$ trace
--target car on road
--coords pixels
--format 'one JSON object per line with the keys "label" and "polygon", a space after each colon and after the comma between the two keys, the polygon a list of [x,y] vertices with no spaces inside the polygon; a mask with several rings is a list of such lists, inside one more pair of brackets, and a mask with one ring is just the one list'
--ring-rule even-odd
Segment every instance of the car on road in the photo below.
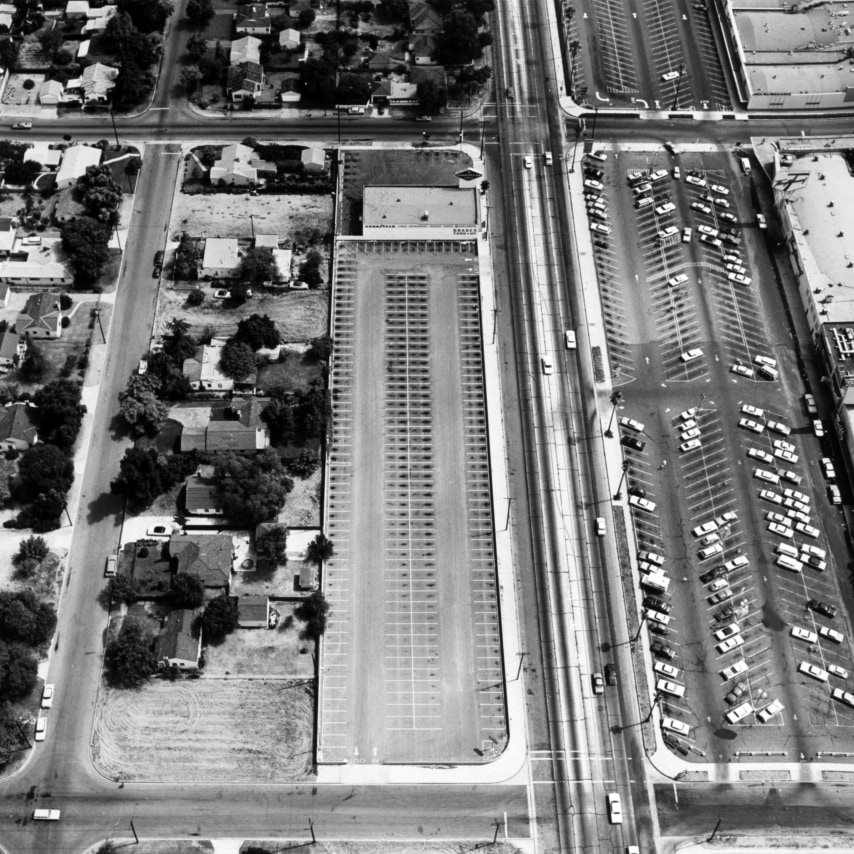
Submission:
{"label": "car on road", "polygon": [[678,181],[681,180],[681,170],[679,166],[674,166],[671,173],[674,180]]}
{"label": "car on road", "polygon": [[816,644],[818,641],[818,637],[816,633],[806,628],[796,625],[791,627],[790,634],[793,638],[804,641],[809,644]]}
{"label": "car on road", "polygon": [[656,690],[661,693],[672,695],[680,698],[685,696],[686,691],[686,687],[681,683],[671,680],[661,678],[656,681]]}
{"label": "car on road", "polygon": [[592,688],[594,695],[600,695],[604,693],[605,686],[603,677],[601,673],[598,672],[591,675]]}
{"label": "car on road", "polygon": [[415,118],[416,123],[417,122],[431,122],[432,120],[432,116],[428,115],[420,115]]}
{"label": "car on road", "polygon": [[607,802],[608,816],[611,824],[622,824],[623,819],[622,814],[621,800],[619,794],[615,793],[607,793]]}
{"label": "car on road", "polygon": [[738,702],[747,690],[747,683],[744,681],[738,681],[733,687],[725,696],[725,702],[729,705],[733,705]]}
{"label": "car on road", "polygon": [[824,427],[822,421],[818,419],[814,419],[812,422],[813,432],[816,437],[821,438],[825,436],[825,432]]}
{"label": "car on road", "polygon": [[687,274],[679,274],[672,277],[668,280],[668,285],[672,288],[677,287],[688,282],[689,278]]}
{"label": "car on road", "polygon": [[716,648],[720,654],[724,654],[744,644],[744,638],[739,634],[721,643],[717,644]]}
{"label": "car on road", "polygon": [[11,127],[16,130],[29,130],[33,128],[32,122],[26,121],[20,121],[22,122],[13,123]]}
{"label": "car on road", "polygon": [[700,348],[693,348],[681,353],[680,358],[685,363],[692,361],[699,358],[703,356],[703,350]]}
{"label": "car on road", "polygon": [[[523,164],[525,169],[531,169],[533,165],[533,161],[531,156],[525,155],[523,159]],[[584,183],[586,187],[589,182],[585,181]]]}
{"label": "car on road", "polygon": [[821,682],[827,682],[829,678],[828,672],[824,669],[813,663],[805,661],[801,661],[798,666],[798,672],[808,676]]}
{"label": "car on road", "polygon": [[692,728],[691,726],[679,720],[669,717],[663,717],[661,723],[662,728],[666,731],[675,733],[684,736],[690,736]]}
{"label": "car on road", "polygon": [[825,602],[823,601],[812,598],[807,601],[807,608],[832,619],[836,617],[838,611],[837,606]]}
{"label": "car on road", "polygon": [[684,453],[698,449],[702,447],[700,439],[695,438],[681,443],[679,447],[680,452]]}
{"label": "car on road", "polygon": [[839,487],[835,483],[827,486],[828,499],[832,505],[840,505],[842,502],[841,493]]}
{"label": "car on road", "polygon": [[668,660],[674,659],[676,655],[674,649],[665,642],[654,638],[650,644],[650,649],[655,656]]}
{"label": "car on road", "polygon": [[787,539],[792,539],[794,535],[792,530],[789,526],[774,522],[767,525],[767,527],[770,532]]}
{"label": "car on road", "polygon": [[794,526],[796,531],[806,536],[816,539],[821,535],[820,530],[814,526],[805,523],[801,521],[797,521]]}
{"label": "car on road", "polygon": [[54,684],[44,684],[41,702],[41,709],[49,709],[52,707],[55,688]]}
{"label": "car on road", "polygon": [[829,457],[822,457],[820,460],[820,464],[824,475],[827,480],[834,480],[836,476],[834,463],[832,461]]}
{"label": "car on road", "polygon": [[810,417],[815,417],[818,413],[818,407],[814,395],[810,393],[805,393],[803,396],[803,403],[805,414]]}
{"label": "car on road", "polygon": [[762,709],[756,712],[756,717],[759,722],[764,723],[782,712],[785,708],[781,702],[777,699],[776,699]]}
{"label": "car on road", "polygon": [[606,684],[612,687],[616,686],[618,682],[616,665],[612,663],[606,663],[604,670]]}
{"label": "car on road", "polygon": [[629,495],[628,503],[632,506],[650,513],[655,511],[656,505],[654,502],[636,495]]}
{"label": "car on road", "polygon": [[759,498],[775,504],[782,505],[784,499],[779,494],[771,490],[763,489],[759,493]]}
{"label": "car on road", "polygon": [[117,573],[117,559],[116,555],[112,554],[107,557],[105,565],[105,571],[104,573],[105,577],[114,577]]}
{"label": "car on road", "polygon": [[643,452],[647,444],[634,436],[621,436],[621,444],[625,446],[633,449],[639,452]]}
{"label": "car on road", "polygon": [[721,672],[722,677],[727,681],[739,675],[748,671],[748,665],[743,659],[737,662],[724,668]]}
{"label": "car on road", "polygon": [[706,187],[707,183],[705,179],[694,174],[688,173],[685,178],[685,182],[699,187]]}
{"label": "car on road", "polygon": [[749,458],[756,459],[764,463],[772,465],[774,464],[774,457],[764,450],[755,448],[748,448],[747,455]]}
{"label": "car on road", "polygon": [[595,531],[597,536],[605,536],[606,532],[606,523],[604,517],[597,517],[595,520]]}
{"label": "car on road", "polygon": [[554,372],[554,365],[549,357],[541,357],[541,361],[542,373],[545,375],[552,375]]}
{"label": "car on road", "polygon": [[838,687],[831,690],[831,698],[854,708],[854,694]]}
{"label": "car on road", "polygon": [[726,719],[731,725],[738,722],[746,717],[754,711],[752,703],[746,700],[745,702],[727,712],[725,716]]}
{"label": "car on road", "polygon": [[761,213],[757,213],[757,224],[759,229],[763,230],[767,229],[767,221],[765,215]]}
{"label": "car on road", "polygon": [[837,644],[842,644],[844,641],[844,635],[837,630],[829,627],[819,626],[818,631],[819,636],[823,638],[831,641]]}
{"label": "car on road", "polygon": [[780,480],[779,476],[775,473],[758,467],[753,469],[753,476],[758,479],[777,485],[779,484]]}
{"label": "car on road", "polygon": [[660,240],[664,240],[679,233],[679,227],[672,225],[663,229],[658,232],[658,236]]}
{"label": "car on road", "polygon": [[671,141],[665,141],[663,145],[666,150],[673,156],[677,156],[681,154],[681,150]]}

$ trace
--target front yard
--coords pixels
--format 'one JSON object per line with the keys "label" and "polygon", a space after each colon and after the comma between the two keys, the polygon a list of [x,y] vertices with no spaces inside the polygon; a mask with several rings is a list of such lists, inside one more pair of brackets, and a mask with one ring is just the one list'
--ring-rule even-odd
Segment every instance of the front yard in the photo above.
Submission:
{"label": "front yard", "polygon": [[267,678],[203,678],[172,683],[156,680],[139,691],[112,690],[102,683],[98,697],[91,753],[100,772],[113,780],[146,782],[283,782],[307,780],[312,777],[314,702],[314,688],[303,681]]}

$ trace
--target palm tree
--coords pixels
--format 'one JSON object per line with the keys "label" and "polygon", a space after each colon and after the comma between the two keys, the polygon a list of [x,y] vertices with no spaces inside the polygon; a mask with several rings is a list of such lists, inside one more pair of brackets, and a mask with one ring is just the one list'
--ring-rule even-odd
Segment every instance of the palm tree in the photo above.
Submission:
{"label": "palm tree", "polygon": [[605,436],[610,438],[613,434],[611,429],[615,413],[617,408],[623,401],[623,395],[619,390],[615,390],[610,396],[610,401],[612,405],[612,410],[607,428],[604,434]]}

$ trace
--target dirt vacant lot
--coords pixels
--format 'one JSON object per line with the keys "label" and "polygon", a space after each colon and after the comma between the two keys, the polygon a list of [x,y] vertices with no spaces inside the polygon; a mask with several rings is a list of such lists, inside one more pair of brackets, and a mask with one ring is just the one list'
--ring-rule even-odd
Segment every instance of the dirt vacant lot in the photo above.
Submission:
{"label": "dirt vacant lot", "polygon": [[301,680],[261,679],[218,679],[206,677],[172,683],[157,680],[139,691],[113,690],[101,685],[92,744],[93,758],[101,773],[113,779],[129,781],[204,782],[212,780],[242,782],[280,782],[306,780],[311,777],[314,704],[314,689]]}

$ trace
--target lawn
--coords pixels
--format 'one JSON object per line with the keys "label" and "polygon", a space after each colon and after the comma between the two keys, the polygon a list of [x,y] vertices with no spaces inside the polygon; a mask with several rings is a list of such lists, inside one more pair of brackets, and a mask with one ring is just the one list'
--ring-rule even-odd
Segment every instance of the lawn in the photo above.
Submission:
{"label": "lawn", "polygon": [[138,691],[114,690],[102,684],[99,691],[91,753],[100,772],[113,780],[159,782],[281,782],[309,780],[313,773],[314,688],[300,680],[270,679],[204,678],[174,682],[155,680]]}
{"label": "lawn", "polygon": [[[264,366],[258,371],[257,387],[265,392],[276,387],[282,387],[289,391],[309,389],[314,380],[323,385],[323,369],[320,363],[305,359],[305,348],[289,348],[281,351],[279,360]],[[286,357],[281,360],[281,352]]]}

